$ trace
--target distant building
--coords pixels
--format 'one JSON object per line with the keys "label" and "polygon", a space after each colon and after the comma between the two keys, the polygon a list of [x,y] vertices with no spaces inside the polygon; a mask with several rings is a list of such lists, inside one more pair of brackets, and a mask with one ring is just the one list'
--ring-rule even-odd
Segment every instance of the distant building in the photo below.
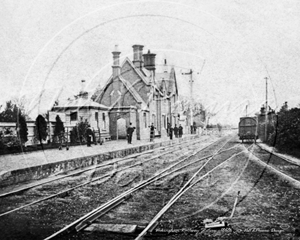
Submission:
{"label": "distant building", "polygon": [[178,114],[174,108],[178,99],[178,91],[175,72],[174,68],[168,69],[166,62],[165,60],[164,72],[156,72],[155,58],[156,54],[150,52],[143,54],[143,45],[133,45],[133,60],[126,58],[122,64],[120,64],[120,53],[117,48],[112,52],[113,58],[112,74],[104,87],[100,91],[96,91],[93,97],[95,101],[110,108],[109,113],[110,128],[109,131],[112,139],[122,138],[126,138],[126,127],[131,122],[136,127],[135,136],[138,139],[145,139],[149,138],[149,126],[153,123],[156,128],[156,135],[166,135],[168,123],[172,125],[178,124]]}
{"label": "distant building", "polygon": [[65,127],[71,130],[78,123],[87,121],[91,126],[94,131],[98,133],[100,130],[101,138],[106,138],[106,139],[110,138],[109,131],[109,119],[108,112],[109,108],[108,107],[93,101],[89,96],[87,92],[81,91],[73,100],[69,100],[66,104],[63,105],[53,106],[52,111],[60,113],[65,113],[65,119],[64,123]]}

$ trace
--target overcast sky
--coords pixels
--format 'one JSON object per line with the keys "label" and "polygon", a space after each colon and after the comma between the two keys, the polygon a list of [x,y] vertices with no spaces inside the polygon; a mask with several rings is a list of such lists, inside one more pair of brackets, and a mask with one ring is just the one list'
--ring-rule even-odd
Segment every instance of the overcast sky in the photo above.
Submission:
{"label": "overcast sky", "polygon": [[53,99],[57,97],[66,98],[76,94],[80,89],[80,80],[85,79],[87,83],[86,89],[91,91],[98,86],[103,86],[111,74],[112,54],[115,44],[119,46],[122,58],[128,57],[132,59],[132,45],[141,44],[145,46],[144,51],[150,50],[157,54],[156,63],[161,66],[166,58],[168,65],[175,67],[179,86],[179,94],[189,95],[188,76],[181,75],[190,68],[194,70],[194,97],[203,103],[210,111],[217,112],[214,122],[238,122],[238,118],[245,115],[245,108],[248,104],[248,114],[253,114],[258,111],[265,100],[265,77],[268,77],[268,85],[269,101],[272,108],[280,108],[284,101],[288,101],[290,107],[296,107],[300,102],[299,92],[300,60],[300,0],[275,0],[251,1],[247,0],[191,1],[135,1],[67,0],[2,0],[0,4],[0,67],[0,103],[24,95],[30,100],[42,93],[42,101],[32,102],[31,107],[36,106],[32,114],[43,113]]}

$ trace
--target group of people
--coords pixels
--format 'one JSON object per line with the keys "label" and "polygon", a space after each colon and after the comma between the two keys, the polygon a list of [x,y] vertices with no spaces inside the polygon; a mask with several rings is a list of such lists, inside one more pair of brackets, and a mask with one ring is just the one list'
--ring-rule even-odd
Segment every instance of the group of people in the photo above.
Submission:
{"label": "group of people", "polygon": [[[127,138],[128,144],[131,144],[132,142],[132,136],[135,129],[135,127],[132,127],[132,123],[130,122],[128,127],[127,128]],[[155,128],[153,124],[153,122],[150,127],[150,141],[152,142],[154,140],[155,134]]]}
{"label": "group of people", "polygon": [[180,124],[178,128],[176,124],[175,123],[174,129],[168,122],[168,126],[167,131],[170,138],[171,139],[173,139],[173,132],[175,136],[175,138],[179,138],[177,137],[181,138],[183,134],[183,128]]}
{"label": "group of people", "polygon": [[[167,131],[168,135],[171,140],[173,139],[173,133],[176,139],[177,138],[182,138],[183,132],[183,128],[180,124],[178,128],[176,124],[175,123],[174,129],[168,122]],[[128,144],[131,144],[132,142],[132,136],[135,129],[135,127],[132,127],[132,123],[131,122],[127,128],[127,138]],[[150,142],[153,142],[155,137],[155,129],[156,129],[153,123],[152,123],[150,127]]]}
{"label": "group of people", "polygon": [[[167,127],[167,131],[168,135],[171,140],[173,139],[173,133],[175,136],[175,138],[181,138],[183,134],[183,128],[180,124],[178,128],[176,124],[175,124],[174,128],[168,123]],[[86,131],[87,147],[91,146],[92,140],[96,140],[95,139],[94,133],[92,129],[89,125]],[[131,121],[128,126],[126,131],[128,144],[131,144],[132,142],[132,136],[135,129],[135,127],[133,127]],[[153,123],[152,123],[150,127],[150,142],[153,142],[155,137],[155,129],[156,129]]]}

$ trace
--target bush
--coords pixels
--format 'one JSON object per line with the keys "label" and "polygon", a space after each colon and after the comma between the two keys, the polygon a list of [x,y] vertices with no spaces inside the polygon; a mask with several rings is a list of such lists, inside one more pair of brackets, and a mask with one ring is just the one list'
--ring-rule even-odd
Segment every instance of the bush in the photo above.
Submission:
{"label": "bush", "polygon": [[70,138],[72,143],[80,142],[81,143],[85,143],[86,141],[85,136],[86,130],[88,127],[88,122],[80,122],[75,126],[74,126],[70,133]]}
{"label": "bush", "polygon": [[14,133],[4,135],[4,133],[2,132],[0,132],[0,151],[1,153],[5,153],[7,151],[21,151],[21,142],[19,138],[16,136],[12,134]]}
{"label": "bush", "polygon": [[64,125],[59,116],[58,114],[56,117],[56,121],[54,131],[54,141],[57,142],[62,142],[63,140],[65,130]]}
{"label": "bush", "polygon": [[18,129],[18,135],[21,143],[24,143],[28,141],[28,130],[26,120],[24,116],[20,113],[19,116],[19,122],[17,123],[19,131]]}
{"label": "bush", "polygon": [[42,141],[45,140],[46,140],[48,134],[47,131],[47,123],[45,119],[42,115],[38,115],[35,122],[35,132],[34,130],[35,137],[40,143],[42,146]]}
{"label": "bush", "polygon": [[294,108],[290,110],[280,111],[278,114],[275,130],[271,135],[268,142],[274,145],[278,150],[286,152],[293,152],[300,149],[300,109],[298,108]]}

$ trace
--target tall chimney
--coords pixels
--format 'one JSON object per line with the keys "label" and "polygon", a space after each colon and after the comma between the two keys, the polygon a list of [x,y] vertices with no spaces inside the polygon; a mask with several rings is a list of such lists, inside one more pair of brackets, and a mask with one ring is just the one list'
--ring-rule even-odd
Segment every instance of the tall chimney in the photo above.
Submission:
{"label": "tall chimney", "polygon": [[113,67],[112,65],[113,73],[113,78],[114,80],[117,79],[117,78],[120,74],[120,68],[121,70],[120,63],[120,59],[119,59],[121,51],[120,53],[118,50],[118,45],[115,45],[115,48],[113,52],[112,51],[113,57]]}
{"label": "tall chimney", "polygon": [[144,60],[144,67],[151,72],[151,75],[150,82],[154,82],[155,76],[155,69],[156,71],[155,62],[155,58],[156,54],[152,53],[151,54],[149,49],[147,54],[143,54]]}
{"label": "tall chimney", "polygon": [[133,47],[133,62],[136,68],[141,69],[143,66],[143,58],[142,60],[143,52],[143,47],[145,46],[141,45],[135,45],[131,46]]}
{"label": "tall chimney", "polygon": [[89,92],[85,91],[85,80],[81,80],[81,89],[78,96],[82,98],[83,98],[87,99],[88,97],[88,93]]}
{"label": "tall chimney", "polygon": [[85,88],[85,80],[81,80],[81,87],[80,92],[84,92]]}
{"label": "tall chimney", "polygon": [[156,54],[152,53],[151,54],[149,49],[147,54],[143,54],[144,60],[144,66],[147,70],[151,71],[155,71],[156,67],[155,66],[155,58]]}
{"label": "tall chimney", "polygon": [[164,73],[167,73],[168,72],[167,59],[164,59]]}

